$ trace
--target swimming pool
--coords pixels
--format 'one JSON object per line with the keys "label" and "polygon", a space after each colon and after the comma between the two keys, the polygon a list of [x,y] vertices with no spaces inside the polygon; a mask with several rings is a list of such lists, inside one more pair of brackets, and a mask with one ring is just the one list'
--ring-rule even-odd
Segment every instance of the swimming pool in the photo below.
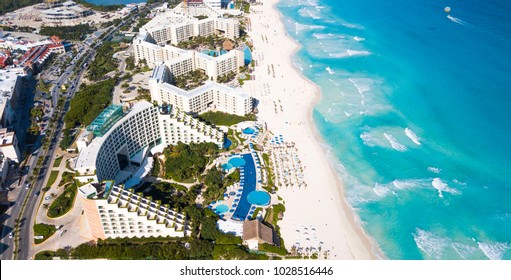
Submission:
{"label": "swimming pool", "polygon": [[232,165],[234,167],[238,167],[242,166],[246,164],[246,162],[243,158],[239,157],[234,157],[229,160],[228,164]]}
{"label": "swimming pool", "polygon": [[223,144],[223,148],[225,149],[229,149],[232,144],[232,141],[228,138],[226,137],[224,142]]}
{"label": "swimming pool", "polygon": [[227,171],[233,168],[233,165],[229,163],[224,163],[226,164],[222,164],[222,167],[224,171]]}
{"label": "swimming pool", "polygon": [[239,201],[236,209],[232,217],[232,219],[241,221],[245,220],[249,212],[253,208],[255,208],[247,199],[248,194],[255,191],[256,185],[256,179],[257,173],[252,155],[250,154],[243,154],[243,159],[245,162],[244,166],[242,167],[245,175],[244,174],[243,190],[241,194],[237,194],[236,196]]}
{"label": "swimming pool", "polygon": [[253,191],[249,193],[247,197],[248,202],[254,205],[259,206],[265,206],[269,205],[270,201],[270,196],[267,192],[263,191]]}
{"label": "swimming pool", "polygon": [[242,130],[244,131],[241,131],[245,134],[251,135],[254,134],[256,130],[253,127],[249,127]]}
{"label": "swimming pool", "polygon": [[215,207],[215,211],[220,214],[225,213],[230,210],[228,206],[224,204],[221,204]]}

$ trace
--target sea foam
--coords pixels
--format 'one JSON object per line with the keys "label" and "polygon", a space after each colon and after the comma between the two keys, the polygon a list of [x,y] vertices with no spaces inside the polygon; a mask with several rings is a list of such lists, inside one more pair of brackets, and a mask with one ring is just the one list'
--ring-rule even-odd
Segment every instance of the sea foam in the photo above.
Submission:
{"label": "sea foam", "polygon": [[421,145],[420,138],[409,128],[405,128],[405,132],[406,136],[412,140],[415,144],[420,145]]}
{"label": "sea foam", "polygon": [[450,241],[448,238],[442,237],[434,234],[434,233],[423,230],[419,228],[416,228],[416,232],[412,234],[414,238],[416,245],[420,249],[429,256],[434,259],[441,259],[445,248],[449,245]]}
{"label": "sea foam", "polygon": [[440,198],[443,198],[443,192],[445,192],[453,194],[460,194],[461,192],[453,188],[451,188],[439,178],[434,178],[431,184],[438,192]]}
{"label": "sea foam", "polygon": [[333,75],[335,73],[330,67],[326,67],[326,70],[329,74]]}
{"label": "sea foam", "polygon": [[441,169],[436,167],[428,167],[427,170],[433,173],[438,174],[441,172]]}
{"label": "sea foam", "polygon": [[501,260],[505,253],[511,248],[510,244],[506,243],[496,242],[485,243],[487,242],[478,242],[478,246],[485,255],[491,260]]}
{"label": "sea foam", "polygon": [[392,148],[397,151],[406,151],[407,149],[407,147],[399,142],[394,136],[390,134],[385,132],[384,135],[385,137],[389,142]]}
{"label": "sea foam", "polygon": [[472,246],[465,244],[457,242],[453,242],[451,245],[453,249],[457,252],[460,257],[464,259],[470,259],[472,255],[476,252],[477,248],[477,247]]}

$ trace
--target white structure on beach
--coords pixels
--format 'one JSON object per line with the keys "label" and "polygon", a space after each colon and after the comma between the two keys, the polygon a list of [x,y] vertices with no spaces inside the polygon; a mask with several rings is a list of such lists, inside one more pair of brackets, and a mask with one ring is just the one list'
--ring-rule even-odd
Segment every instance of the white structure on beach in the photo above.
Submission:
{"label": "white structure on beach", "polygon": [[164,64],[156,66],[150,79],[149,84],[152,100],[159,104],[170,104],[176,107],[180,110],[189,113],[196,113],[200,114],[209,110],[216,110],[232,114],[243,116],[247,114],[252,113],[254,104],[253,98],[241,90],[241,88],[233,88],[213,82],[206,82],[204,85],[189,91],[184,90],[170,84],[170,80],[171,70]]}
{"label": "white structure on beach", "polygon": [[168,205],[163,205],[158,201],[155,202],[139,193],[134,193],[132,189],[126,190],[121,187],[113,186],[113,182],[108,181],[101,183],[87,184],[79,188],[79,192],[82,198],[82,203],[84,207],[84,213],[94,239],[119,238],[148,237],[183,237],[189,235],[190,231],[188,222],[183,214],[170,209]]}
{"label": "white structure on beach", "polygon": [[83,182],[93,181],[114,180],[116,185],[125,183],[132,178],[136,179],[147,164],[152,164],[146,158],[150,150],[157,146],[164,147],[182,142],[186,143],[211,142],[217,144],[220,148],[223,144],[224,138],[223,132],[199,121],[169,105],[157,107],[146,101],[141,101],[124,112],[121,105],[112,105],[102,112],[87,129],[87,133],[92,133],[95,137],[79,137],[80,141],[85,141],[76,144],[80,153],[75,162],[76,178]]}

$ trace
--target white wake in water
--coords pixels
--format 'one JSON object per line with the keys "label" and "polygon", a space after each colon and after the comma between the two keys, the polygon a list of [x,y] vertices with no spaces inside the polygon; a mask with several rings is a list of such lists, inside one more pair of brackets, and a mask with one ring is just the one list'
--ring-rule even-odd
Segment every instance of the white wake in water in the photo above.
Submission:
{"label": "white wake in water", "polygon": [[329,74],[333,75],[335,73],[330,67],[326,67],[326,69],[325,69]]}
{"label": "white wake in water", "polygon": [[447,18],[453,22],[454,22],[461,25],[466,26],[467,26],[467,23],[464,21],[458,18],[454,17],[450,15],[447,15]]}

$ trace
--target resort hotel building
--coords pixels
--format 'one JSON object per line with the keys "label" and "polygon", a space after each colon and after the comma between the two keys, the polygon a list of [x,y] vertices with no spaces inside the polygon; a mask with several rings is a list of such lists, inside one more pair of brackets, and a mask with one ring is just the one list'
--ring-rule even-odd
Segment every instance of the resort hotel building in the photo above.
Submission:
{"label": "resort hotel building", "polygon": [[148,237],[183,237],[189,235],[190,231],[189,223],[185,218],[185,214],[170,209],[168,205],[162,205],[160,201],[154,201],[149,197],[145,197],[140,193],[134,193],[133,189],[127,190],[119,186],[114,186],[113,181],[106,181],[101,183],[89,183],[79,188],[79,190],[84,208],[84,213],[94,239],[119,238]]}
{"label": "resort hotel building", "polygon": [[[219,56],[212,56],[207,53],[189,50],[184,50],[168,44],[176,44],[190,39],[197,36],[207,36],[221,32],[226,38],[236,39],[239,35],[239,24],[237,20],[221,18],[219,13],[206,5],[192,6],[188,8],[186,13],[179,13],[181,5],[172,10],[161,13],[140,29],[140,33],[133,41],[135,62],[139,63],[144,59],[149,66],[154,68],[149,84],[152,100],[159,104],[169,104],[184,112],[196,114],[211,110],[217,110],[232,114],[241,115],[252,113],[254,104],[253,98],[238,88],[233,88],[216,83],[218,78],[231,73],[239,73],[239,68],[245,65],[245,55],[243,51],[234,49],[227,52],[214,52]],[[201,86],[189,91],[178,88],[172,84],[175,78],[196,70],[203,70],[210,81]],[[199,15],[208,17],[202,20],[194,17]]]}
{"label": "resort hotel building", "polygon": [[138,184],[144,176],[148,174],[152,166],[152,158],[147,156],[151,153],[161,152],[163,148],[181,142],[185,143],[212,142],[222,147],[224,140],[224,133],[219,130],[199,121],[170,105],[156,106],[146,101],[141,101],[124,111],[121,105],[111,105],[100,114],[77,140],[79,155],[76,160],[74,168],[77,173],[76,178],[82,182],[113,180],[115,185],[124,184],[126,188],[130,188]]}
{"label": "resort hotel building", "polygon": [[171,84],[171,71],[164,63],[155,67],[152,75],[149,81],[149,86],[152,100],[160,104],[171,104],[180,110],[188,113],[199,114],[211,110],[216,110],[228,113],[242,116],[252,113],[254,105],[253,98],[241,90],[241,88],[233,88],[214,82],[206,82],[203,86],[187,91],[177,87]]}

